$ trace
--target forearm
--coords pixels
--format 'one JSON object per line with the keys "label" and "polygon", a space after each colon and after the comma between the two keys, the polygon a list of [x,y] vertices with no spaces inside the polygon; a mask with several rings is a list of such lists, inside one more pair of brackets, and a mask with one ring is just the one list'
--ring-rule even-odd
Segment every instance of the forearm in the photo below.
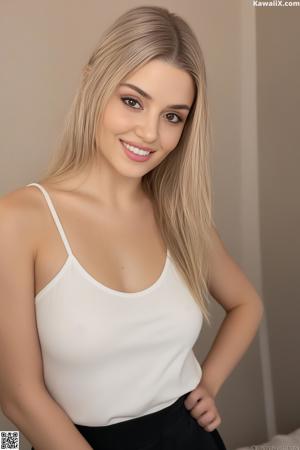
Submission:
{"label": "forearm", "polygon": [[223,383],[230,374],[241,359],[255,336],[263,315],[263,307],[261,303],[257,302],[249,302],[233,309],[227,313],[214,340],[211,348],[201,365],[202,369],[202,376],[200,384],[206,387],[213,396],[216,396]]}
{"label": "forearm", "polygon": [[36,450],[93,450],[89,444],[77,429],[66,413],[52,398],[46,391],[41,391],[30,400],[24,401],[18,405],[10,405],[4,413],[8,418],[22,433]]}

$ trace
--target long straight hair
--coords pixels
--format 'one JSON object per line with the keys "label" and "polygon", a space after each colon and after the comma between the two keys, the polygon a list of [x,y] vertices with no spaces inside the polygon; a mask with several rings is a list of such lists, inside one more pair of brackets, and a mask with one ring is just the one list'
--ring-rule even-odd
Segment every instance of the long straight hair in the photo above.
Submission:
{"label": "long straight hair", "polygon": [[159,59],[187,72],[192,78],[195,89],[195,97],[181,136],[176,148],[172,150],[162,162],[142,177],[142,187],[152,200],[156,219],[161,231],[163,239],[177,268],[208,324],[210,325],[210,314],[206,304],[209,300],[208,282],[210,270],[209,255],[211,244],[212,210],[210,164],[210,125],[207,100],[207,85],[205,65],[201,48],[193,31],[184,19],[164,8],[155,6],[141,6],[129,10],[120,16],[104,33],[86,65],[83,76],[69,111],[57,150],[44,174],[47,179],[63,179],[83,169],[95,158],[97,153],[96,136],[97,126],[108,101],[120,82],[132,72],[153,59]]}

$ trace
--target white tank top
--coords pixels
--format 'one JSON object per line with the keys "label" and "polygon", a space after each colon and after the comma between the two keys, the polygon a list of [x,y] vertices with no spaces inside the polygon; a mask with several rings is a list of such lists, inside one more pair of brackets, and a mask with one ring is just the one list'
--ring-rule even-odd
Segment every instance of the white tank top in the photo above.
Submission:
{"label": "white tank top", "polygon": [[149,287],[139,292],[129,293],[112,289],[102,284],[86,271],[74,255],[49,195],[45,188],[36,182],[26,186],[37,186],[43,193],[68,255],[65,262],[57,274],[35,297],[36,318],[43,362],[45,384],[50,394],[63,409],[74,423],[87,426],[106,426],[155,412],[172,404],[182,395],[194,389],[200,381],[203,372],[193,352],[193,348],[202,327],[203,315],[175,267],[168,250],[163,271],[157,280]]}

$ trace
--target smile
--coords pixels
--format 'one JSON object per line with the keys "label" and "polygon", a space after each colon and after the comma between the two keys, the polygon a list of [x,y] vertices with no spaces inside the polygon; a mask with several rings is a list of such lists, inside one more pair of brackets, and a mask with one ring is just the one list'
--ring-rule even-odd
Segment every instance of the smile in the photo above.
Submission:
{"label": "smile", "polygon": [[141,155],[149,155],[150,151],[146,151],[134,146],[130,145],[123,141],[122,140],[123,145],[129,150],[136,154]]}
{"label": "smile", "polygon": [[123,149],[128,158],[132,160],[133,161],[139,162],[143,162],[149,160],[151,157],[152,152],[144,150],[126,143],[126,142],[120,140]]}

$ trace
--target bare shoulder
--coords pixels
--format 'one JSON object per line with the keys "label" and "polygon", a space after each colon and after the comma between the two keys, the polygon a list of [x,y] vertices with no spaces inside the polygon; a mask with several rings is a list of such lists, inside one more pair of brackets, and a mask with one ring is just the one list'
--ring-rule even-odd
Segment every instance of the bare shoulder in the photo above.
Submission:
{"label": "bare shoulder", "polygon": [[31,243],[35,242],[41,227],[41,218],[42,204],[39,193],[36,188],[29,186],[23,186],[0,197],[0,238],[9,237],[9,236],[13,237],[21,233],[26,242]]}
{"label": "bare shoulder", "polygon": [[32,186],[23,186],[11,191],[0,197],[0,203],[1,209],[4,208],[10,211],[18,211],[24,210],[33,206],[38,206],[40,202],[38,202],[38,193],[36,188]]}

